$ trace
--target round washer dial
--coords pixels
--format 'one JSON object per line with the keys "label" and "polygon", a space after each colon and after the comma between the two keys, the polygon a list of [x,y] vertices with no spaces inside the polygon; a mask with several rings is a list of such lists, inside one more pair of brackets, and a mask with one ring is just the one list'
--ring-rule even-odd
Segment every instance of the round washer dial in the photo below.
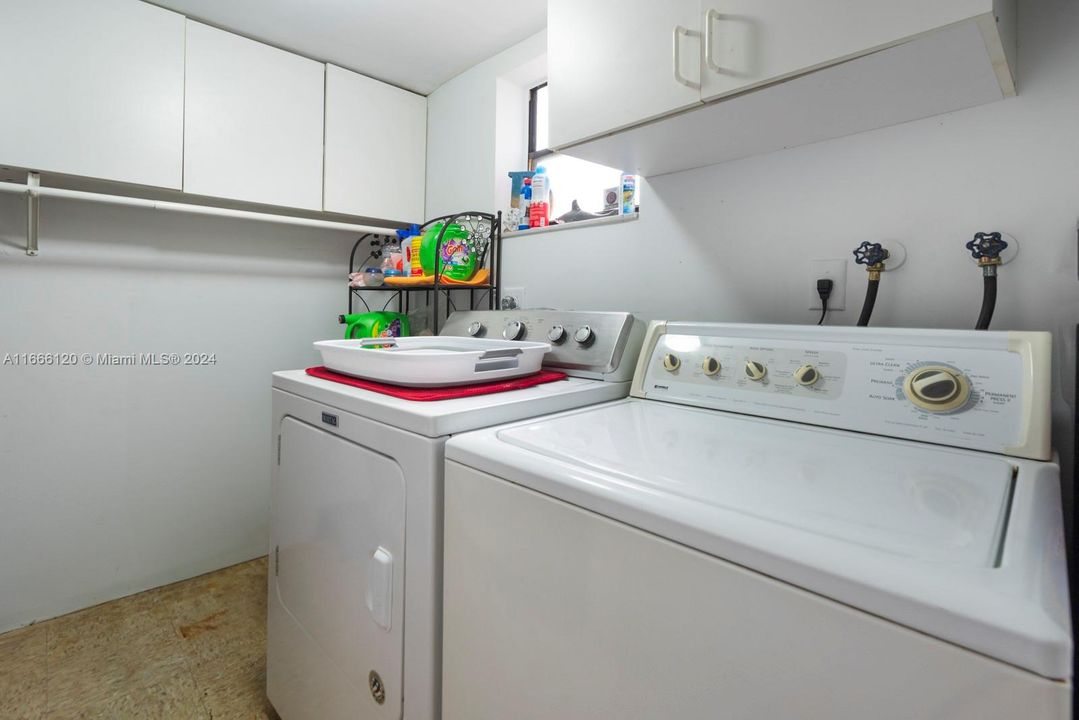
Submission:
{"label": "round washer dial", "polygon": [[937,365],[930,365],[917,368],[906,377],[903,387],[907,397],[915,406],[930,412],[948,412],[962,407],[969,401],[971,390],[968,379],[953,368]]}
{"label": "round washer dial", "polygon": [[794,373],[794,378],[798,384],[806,387],[810,387],[819,381],[820,377],[819,371],[812,365],[806,364],[797,369]]}
{"label": "round washer dial", "polygon": [[747,360],[745,364],[745,375],[751,380],[757,382],[763,381],[767,373],[767,367],[761,362],[753,360]]}

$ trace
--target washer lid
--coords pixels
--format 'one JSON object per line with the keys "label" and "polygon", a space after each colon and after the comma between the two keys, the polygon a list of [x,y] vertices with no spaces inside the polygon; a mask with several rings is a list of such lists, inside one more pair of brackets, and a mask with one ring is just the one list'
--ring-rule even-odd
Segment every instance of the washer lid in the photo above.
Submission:
{"label": "washer lid", "polygon": [[468,466],[942,639],[1054,679],[1071,678],[1071,633],[1058,466],[1052,464],[639,399],[630,399],[455,436],[446,443],[446,459]]}
{"label": "washer lid", "polygon": [[1014,469],[1003,457],[961,455],[945,449],[902,446],[867,437],[840,435],[803,426],[766,424],[743,417],[658,403],[626,403],[514,427],[499,432],[501,441],[573,464],[580,465],[662,495],[667,494],[893,554],[960,565],[990,567],[997,564]]}

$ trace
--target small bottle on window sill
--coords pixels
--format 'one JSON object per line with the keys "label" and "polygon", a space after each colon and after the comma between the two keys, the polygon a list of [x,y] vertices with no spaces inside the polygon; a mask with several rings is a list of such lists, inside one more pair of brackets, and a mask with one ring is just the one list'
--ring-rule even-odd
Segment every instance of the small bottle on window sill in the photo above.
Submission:
{"label": "small bottle on window sill", "polygon": [[534,202],[529,207],[529,228],[546,227],[549,223],[549,210],[547,202]]}
{"label": "small bottle on window sill", "polygon": [[529,224],[532,228],[548,226],[549,222],[549,210],[550,194],[549,179],[543,166],[538,166],[532,178],[531,186],[532,194],[532,201],[529,207]]}

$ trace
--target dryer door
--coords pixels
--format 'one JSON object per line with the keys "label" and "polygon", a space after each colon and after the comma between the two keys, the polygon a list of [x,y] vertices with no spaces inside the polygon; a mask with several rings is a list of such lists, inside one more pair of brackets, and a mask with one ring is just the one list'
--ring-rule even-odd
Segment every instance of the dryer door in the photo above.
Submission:
{"label": "dryer door", "polygon": [[[402,666],[405,506],[405,480],[395,460],[290,417],[281,422],[281,456],[273,496],[273,535],[275,557],[271,557],[271,607],[270,611],[269,668],[271,701],[288,706],[296,699],[301,708],[298,717],[400,718],[402,703]],[[287,717],[287,706],[277,708]]]}

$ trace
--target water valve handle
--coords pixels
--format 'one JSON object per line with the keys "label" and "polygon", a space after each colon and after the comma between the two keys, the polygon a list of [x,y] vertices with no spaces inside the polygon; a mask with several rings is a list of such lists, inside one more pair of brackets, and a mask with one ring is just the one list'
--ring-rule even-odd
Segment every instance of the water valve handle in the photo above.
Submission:
{"label": "water valve handle", "polygon": [[1000,232],[993,232],[989,233],[979,232],[975,234],[973,239],[964,245],[970,251],[973,258],[980,261],[984,259],[991,260],[998,260],[1003,252],[1008,246],[1008,242],[1003,239]]}
{"label": "water valve handle", "polygon": [[889,252],[883,248],[882,243],[871,243],[864,240],[853,252],[856,263],[871,267],[882,265],[885,260],[889,257]]}

